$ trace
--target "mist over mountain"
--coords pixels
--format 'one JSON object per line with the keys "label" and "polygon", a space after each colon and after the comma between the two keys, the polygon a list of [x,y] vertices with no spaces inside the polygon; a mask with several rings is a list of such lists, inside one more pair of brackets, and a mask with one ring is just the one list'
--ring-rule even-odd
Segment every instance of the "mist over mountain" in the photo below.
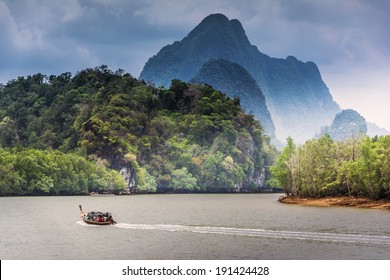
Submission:
{"label": "mist over mountain", "polygon": [[265,97],[256,82],[246,70],[238,64],[227,61],[227,60],[220,59],[218,60],[211,60],[203,65],[199,72],[191,81],[194,83],[214,85],[212,86],[232,98],[239,96],[241,104],[246,109],[247,113],[252,113],[256,119],[260,120],[266,132],[271,138],[275,138],[275,127],[272,121],[271,116],[267,108]]}
{"label": "mist over mountain", "polygon": [[367,134],[371,137],[378,135],[376,136],[386,135],[390,135],[390,132],[387,130],[381,127],[380,127],[374,123],[368,122],[367,123]]}
{"label": "mist over mountain", "polygon": [[[328,125],[340,110],[322,79],[317,66],[312,62],[303,62],[290,55],[287,59],[272,58],[260,52],[256,46],[251,45],[240,22],[236,19],[230,20],[222,14],[214,14],[207,17],[182,40],[166,46],[161,49],[158,54],[149,59],[140,75],[140,79],[153,83],[158,86],[169,86],[172,79],[179,79],[185,81],[191,81],[198,73],[204,64],[211,59],[223,59],[240,65],[251,75],[263,93],[276,130],[276,136],[283,141],[288,136],[292,136],[299,144],[311,138],[318,132],[322,126]],[[262,95],[253,94],[252,103],[261,103]],[[222,84],[227,82],[225,80],[218,83]],[[218,88],[217,84],[209,83]]]}
{"label": "mist over mountain", "polygon": [[332,139],[337,141],[341,141],[345,140],[349,138],[355,138],[363,136],[367,134],[367,123],[364,117],[360,115],[357,111],[350,109],[346,109],[336,115],[330,126],[326,126],[322,128],[321,135],[326,133],[330,135]]}

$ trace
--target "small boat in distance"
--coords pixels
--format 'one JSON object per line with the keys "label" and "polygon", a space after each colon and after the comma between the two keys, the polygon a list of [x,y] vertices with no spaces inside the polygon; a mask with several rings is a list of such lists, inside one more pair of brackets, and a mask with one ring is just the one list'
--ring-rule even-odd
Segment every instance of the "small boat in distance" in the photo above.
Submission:
{"label": "small boat in distance", "polygon": [[85,223],[97,225],[105,225],[116,224],[116,222],[112,217],[111,213],[107,212],[92,211],[90,212],[84,213],[81,205],[79,205],[80,211],[80,216],[81,218]]}
{"label": "small boat in distance", "polygon": [[109,193],[105,193],[91,192],[89,195],[93,197],[94,197],[101,196],[99,197],[105,196],[103,197],[108,196],[115,196],[115,194]]}

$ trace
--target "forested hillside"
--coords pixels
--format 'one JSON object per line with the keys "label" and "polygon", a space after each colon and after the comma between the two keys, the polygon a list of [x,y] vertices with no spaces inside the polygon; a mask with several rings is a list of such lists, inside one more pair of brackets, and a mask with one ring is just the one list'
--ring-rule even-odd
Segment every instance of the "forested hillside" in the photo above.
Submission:
{"label": "forested hillside", "polygon": [[[231,99],[209,86],[195,86],[177,80],[173,81],[169,89],[157,88],[136,79],[120,70],[113,72],[104,65],[93,69],[86,69],[73,76],[69,73],[47,76],[40,74],[15,79],[0,87],[0,166],[4,171],[0,177],[0,194],[58,194],[82,193],[95,190],[118,190],[128,187],[137,192],[165,192],[169,191],[184,192],[221,192],[258,191],[264,187],[268,175],[266,167],[271,164],[274,152],[269,144],[269,138],[264,136],[261,124],[241,109],[239,98]],[[111,170],[122,173],[122,178],[113,175]],[[21,166],[21,161],[29,164]]]}

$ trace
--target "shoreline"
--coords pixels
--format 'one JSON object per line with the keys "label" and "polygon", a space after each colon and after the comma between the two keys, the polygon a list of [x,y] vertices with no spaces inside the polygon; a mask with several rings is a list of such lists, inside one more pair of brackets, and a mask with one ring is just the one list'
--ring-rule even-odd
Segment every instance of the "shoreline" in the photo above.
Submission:
{"label": "shoreline", "polygon": [[371,209],[375,209],[390,210],[390,200],[373,200],[368,198],[343,196],[339,197],[312,198],[305,198],[294,196],[283,196],[278,199],[279,202],[287,204],[294,204],[306,206],[329,207],[349,207]]}

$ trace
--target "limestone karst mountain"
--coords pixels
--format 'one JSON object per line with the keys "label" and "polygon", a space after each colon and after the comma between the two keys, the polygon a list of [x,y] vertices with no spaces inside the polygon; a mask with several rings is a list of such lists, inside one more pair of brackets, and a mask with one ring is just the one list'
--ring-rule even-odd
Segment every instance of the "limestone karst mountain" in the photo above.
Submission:
{"label": "limestone karst mountain", "polygon": [[[240,22],[236,19],[230,20],[222,14],[214,14],[207,17],[184,38],[162,48],[159,53],[149,59],[140,75],[140,78],[155,85],[168,87],[172,79],[179,79],[185,81],[191,81],[198,73],[204,64],[212,60],[221,59],[238,64],[246,70],[256,82],[265,97],[266,103],[276,129],[276,137],[283,141],[287,136],[291,136],[299,143],[311,138],[320,131],[321,127],[329,124],[340,110],[322,79],[318,67],[312,62],[303,62],[290,55],[287,59],[272,58],[260,52],[256,46],[251,45]],[[253,103],[261,103],[262,94],[252,99]]]}
{"label": "limestone karst mountain", "polygon": [[326,126],[322,128],[321,135],[326,133],[330,135],[332,139],[337,141],[341,141],[345,140],[349,138],[358,138],[367,135],[367,123],[364,117],[360,115],[357,111],[350,109],[346,109],[337,114],[336,115],[330,126]]}

